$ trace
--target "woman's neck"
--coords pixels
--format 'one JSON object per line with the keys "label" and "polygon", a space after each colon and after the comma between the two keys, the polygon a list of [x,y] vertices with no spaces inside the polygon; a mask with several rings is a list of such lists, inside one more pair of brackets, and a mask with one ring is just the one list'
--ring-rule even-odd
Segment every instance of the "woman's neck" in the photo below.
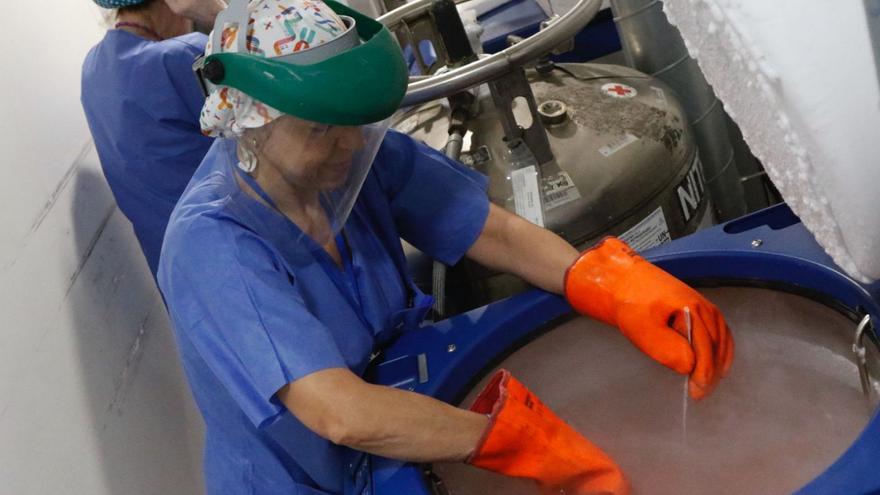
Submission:
{"label": "woman's neck", "polygon": [[318,191],[311,188],[302,188],[289,183],[275,168],[268,166],[263,166],[256,169],[252,174],[253,178],[266,195],[271,199],[276,209],[295,224],[305,233],[318,243],[323,245],[332,241],[332,225],[327,213],[321,204]]}
{"label": "woman's neck", "polygon": [[[313,189],[304,189],[295,187],[285,180],[283,176],[274,168],[267,166],[262,167],[258,166],[252,175],[256,183],[275,205],[267,204],[269,208],[273,207],[293,223],[303,232],[323,248],[341,270],[344,266],[342,258],[334,236],[331,220],[320,203],[319,193]],[[259,201],[267,203],[246,181],[238,179],[240,186],[251,196]]]}
{"label": "woman's neck", "polygon": [[193,28],[192,21],[173,12],[164,1],[154,2],[145,9],[131,11],[121,10],[117,17],[117,23],[129,23],[134,25],[123,25],[119,28],[137,35],[141,37],[155,41],[171,38],[192,32]]}
{"label": "woman's neck", "polygon": [[319,207],[320,205],[318,192],[313,189],[297,187],[286,180],[282,174],[274,168],[269,166],[257,167],[251,175],[257,183],[272,200],[280,211],[285,214],[300,215],[304,212],[310,210],[312,206]]}

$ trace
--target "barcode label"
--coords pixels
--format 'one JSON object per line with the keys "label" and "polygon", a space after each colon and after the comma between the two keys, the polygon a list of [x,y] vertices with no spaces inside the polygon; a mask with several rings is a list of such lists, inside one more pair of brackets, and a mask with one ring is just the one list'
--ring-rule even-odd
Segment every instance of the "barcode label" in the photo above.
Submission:
{"label": "barcode label", "polygon": [[561,191],[557,192],[548,193],[545,197],[548,203],[564,199],[568,197],[568,191]]}
{"label": "barcode label", "polygon": [[545,210],[549,210],[570,202],[581,198],[579,191],[570,176],[567,172],[560,172],[560,173],[544,177],[542,181],[542,186],[544,197],[544,204]]}

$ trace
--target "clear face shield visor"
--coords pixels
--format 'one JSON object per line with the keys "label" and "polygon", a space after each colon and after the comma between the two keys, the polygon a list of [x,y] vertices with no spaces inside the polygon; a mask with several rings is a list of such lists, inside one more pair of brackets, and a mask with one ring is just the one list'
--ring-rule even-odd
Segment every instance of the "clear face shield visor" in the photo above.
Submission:
{"label": "clear face shield visor", "polygon": [[239,175],[246,187],[270,207],[286,217],[297,226],[298,242],[304,234],[320,246],[328,245],[343,228],[350,214],[389,126],[390,120],[356,126],[338,126],[322,124],[284,115],[266,126],[246,131],[238,141]]}

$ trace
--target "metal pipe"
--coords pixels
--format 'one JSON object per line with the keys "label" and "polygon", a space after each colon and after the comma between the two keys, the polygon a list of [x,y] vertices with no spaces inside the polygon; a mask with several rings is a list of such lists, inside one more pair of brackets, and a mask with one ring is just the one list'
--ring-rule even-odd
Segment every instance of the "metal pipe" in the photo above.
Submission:
{"label": "metal pipe", "polygon": [[[601,5],[601,0],[580,0],[573,8],[545,29],[524,40],[502,51],[484,58],[460,68],[410,83],[401,106],[409,106],[448,96],[467,88],[487,82],[552,50],[578,33],[597,13]],[[417,0],[382,16],[378,20],[390,28],[414,15],[421,13],[430,5],[432,0]]]}
{"label": "metal pipe", "polygon": [[439,320],[446,318],[446,289],[447,269],[446,265],[439,261],[434,260],[432,266],[432,295],[434,299],[434,310],[436,319]]}
{"label": "metal pipe", "polygon": [[711,87],[706,81],[696,62],[690,55],[678,30],[670,24],[662,10],[662,2],[658,0],[610,0],[628,64],[665,82],[677,93],[689,118],[697,142],[717,220],[722,221],[742,216],[747,210],[741,178],[734,159],[735,155],[728,133],[726,116]]}
{"label": "metal pipe", "polygon": [[450,135],[448,140],[444,148],[444,154],[448,157],[452,159],[457,161],[459,159],[463,145],[463,139],[462,134],[454,130]]}
{"label": "metal pipe", "polygon": [[[397,26],[400,22],[426,10],[429,7],[432,0],[417,0],[406,4],[380,16],[377,20],[390,29],[392,29]],[[465,0],[456,0],[455,4],[461,3]]]}
{"label": "metal pipe", "polygon": [[[437,318],[442,319],[446,317],[446,291],[447,269],[446,265],[439,261],[433,261],[432,276],[432,295],[434,299],[434,304],[433,308]],[[444,154],[453,160],[459,159],[463,144],[463,136],[461,132],[451,129],[448,140],[444,148]]]}
{"label": "metal pipe", "polygon": [[724,112],[728,131],[728,137],[733,147],[735,159],[735,164],[741,178],[746,205],[749,212],[768,207],[776,203],[778,199],[768,194],[769,179],[761,163],[752,153],[743,136],[737,123]]}

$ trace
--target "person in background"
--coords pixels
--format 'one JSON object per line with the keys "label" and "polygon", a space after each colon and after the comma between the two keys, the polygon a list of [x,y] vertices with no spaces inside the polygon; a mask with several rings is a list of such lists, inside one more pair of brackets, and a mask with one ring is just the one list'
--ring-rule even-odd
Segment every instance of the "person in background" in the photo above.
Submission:
{"label": "person in background", "polygon": [[207,38],[204,34],[194,31],[194,26],[210,26],[217,13],[226,6],[221,0],[94,0],[100,7],[116,9],[114,26],[88,54],[82,67],[81,100],[104,174],[120,209],[130,221],[154,278],[168,219],[179,197],[214,139],[202,134],[199,125],[199,112],[204,99],[190,66],[204,50]]}
{"label": "person in background", "polygon": [[[400,238],[448,265],[466,256],[495,270],[512,273],[545,290],[565,295],[576,310],[615,326],[650,357],[689,377],[691,396],[705,398],[728,370],[735,352],[731,335],[718,309],[698,293],[645,260],[616,238],[608,238],[582,254],[557,235],[488,203],[486,177],[387,127],[407,88],[407,69],[395,39],[381,24],[331,0],[235,0],[218,16],[205,56],[195,65],[208,95],[201,113],[202,130],[218,137],[175,208],[166,233],[157,279],[169,309],[187,378],[206,424],[205,475],[208,494],[370,494],[370,454],[413,462],[460,461],[504,474],[533,480],[544,494],[625,494],[630,490],[618,466],[600,449],[564,422],[507,371],[497,373],[469,411],[420,394],[368,383],[362,378],[373,356],[403,332],[417,329],[431,305],[431,298],[420,292],[407,271]],[[686,308],[691,310],[693,343],[687,340]]]}

